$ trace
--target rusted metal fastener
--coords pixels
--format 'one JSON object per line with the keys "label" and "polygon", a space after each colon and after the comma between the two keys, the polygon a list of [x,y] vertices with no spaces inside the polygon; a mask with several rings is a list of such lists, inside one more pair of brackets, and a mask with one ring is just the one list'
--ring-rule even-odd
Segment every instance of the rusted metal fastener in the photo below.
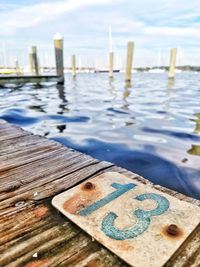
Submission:
{"label": "rusted metal fastener", "polygon": [[170,235],[173,235],[174,236],[178,234],[178,230],[179,230],[177,225],[173,224],[169,225],[167,229],[167,233]]}
{"label": "rusted metal fastener", "polygon": [[94,185],[90,182],[86,182],[84,185],[84,189],[85,189],[89,190],[94,188]]}

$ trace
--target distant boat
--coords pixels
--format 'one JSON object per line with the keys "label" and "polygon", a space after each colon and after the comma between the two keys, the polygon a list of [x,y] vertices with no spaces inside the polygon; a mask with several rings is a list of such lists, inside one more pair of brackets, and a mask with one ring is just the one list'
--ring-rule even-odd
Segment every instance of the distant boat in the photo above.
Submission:
{"label": "distant boat", "polygon": [[182,71],[183,70],[177,69],[175,69],[175,73],[181,73]]}
{"label": "distant boat", "polygon": [[[106,68],[104,69],[99,69],[95,70],[95,73],[108,73],[109,71],[110,70]],[[119,72],[121,71],[118,69],[115,69],[112,71],[116,73]]]}
{"label": "distant boat", "polygon": [[0,70],[0,75],[7,75],[12,74],[16,74],[16,69],[3,68],[1,69]]}
{"label": "distant boat", "polygon": [[164,73],[165,71],[165,70],[158,67],[161,66],[161,49],[159,49],[158,52],[157,67],[149,70],[149,73]]}
{"label": "distant boat", "polygon": [[149,73],[163,73],[166,71],[164,69],[156,68],[152,69],[151,70],[150,68]]}
{"label": "distant boat", "polygon": [[[138,71],[136,69],[132,69],[131,73],[132,72],[133,73],[137,73]],[[120,71],[120,73],[124,73],[127,72],[123,69],[122,69],[118,71]]]}

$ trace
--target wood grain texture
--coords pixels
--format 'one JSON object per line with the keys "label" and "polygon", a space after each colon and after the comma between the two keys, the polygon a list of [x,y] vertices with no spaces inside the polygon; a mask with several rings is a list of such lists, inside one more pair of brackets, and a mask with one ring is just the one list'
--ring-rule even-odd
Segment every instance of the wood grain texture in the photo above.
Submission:
{"label": "wood grain texture", "polygon": [[[0,267],[9,266],[24,266],[28,267],[51,266],[100,267],[129,266],[90,237],[61,214],[56,209],[52,207],[51,202],[52,197],[68,189],[89,178],[94,177],[106,171],[116,171],[126,175],[133,179],[145,184],[149,184],[159,190],[174,196],[178,198],[200,206],[200,201],[185,196],[176,192],[152,184],[142,177],[107,162],[101,162],[86,155],[65,147],[53,141],[48,140],[43,137],[33,135],[17,127],[0,120]],[[172,257],[165,267],[200,267],[200,224],[190,237]]]}

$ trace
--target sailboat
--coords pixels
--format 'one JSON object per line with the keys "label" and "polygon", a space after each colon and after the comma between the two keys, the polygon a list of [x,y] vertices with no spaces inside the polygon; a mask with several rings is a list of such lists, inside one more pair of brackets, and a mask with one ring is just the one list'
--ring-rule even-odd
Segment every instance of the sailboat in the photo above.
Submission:
{"label": "sailboat", "polygon": [[164,73],[165,71],[166,70],[162,69],[158,67],[161,65],[161,49],[159,49],[158,54],[158,56],[157,67],[149,70],[149,73]]}
{"label": "sailboat", "polygon": [[[112,41],[112,30],[110,26],[109,28],[109,52],[113,52]],[[101,68],[101,69],[94,71],[97,72],[104,73],[107,72],[105,73],[109,72],[109,69],[107,68]],[[117,69],[113,69],[113,72],[118,72],[121,70]]]}
{"label": "sailboat", "polygon": [[[181,66],[181,60],[183,55],[183,51],[180,46],[179,48],[178,46],[177,60],[177,66]],[[183,71],[180,69],[175,68],[175,73],[180,73]]]}

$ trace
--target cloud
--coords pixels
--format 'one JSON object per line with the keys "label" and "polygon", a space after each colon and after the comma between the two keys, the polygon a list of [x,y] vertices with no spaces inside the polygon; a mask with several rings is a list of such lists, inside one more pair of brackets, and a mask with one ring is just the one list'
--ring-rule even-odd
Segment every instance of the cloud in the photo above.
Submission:
{"label": "cloud", "polygon": [[[8,53],[14,55],[11,57],[27,57],[27,47],[36,44],[41,55],[46,54],[53,58],[53,52],[52,37],[58,30],[65,37],[65,53],[66,57],[73,53],[95,57],[96,56],[100,58],[107,54],[108,48],[108,27],[111,26],[113,34],[113,47],[116,52],[126,56],[126,42],[132,39],[135,43],[135,56],[136,60],[140,65],[144,64],[155,64],[159,47],[163,55],[168,63],[170,47],[180,46],[185,52],[184,58],[188,60],[183,63],[193,63],[199,64],[200,60],[200,50],[199,46],[200,38],[200,17],[197,12],[200,8],[200,1],[192,0],[178,0],[164,1],[161,5],[160,0],[142,0],[138,1],[126,0],[41,0],[11,0],[7,5],[5,0],[0,0],[0,2],[4,1],[5,5],[0,4],[0,14],[1,18],[0,31],[0,40],[6,49]],[[4,49],[0,43],[0,55]]]}
{"label": "cloud", "polygon": [[146,27],[144,32],[148,35],[165,36],[169,36],[184,37],[188,37],[199,38],[200,36],[200,30],[198,29],[186,27]]}
{"label": "cloud", "polygon": [[104,5],[108,4],[113,0],[70,0],[66,1],[62,0],[63,1],[45,2],[17,8],[13,10],[4,12],[1,15],[1,19],[0,30],[1,34],[9,35],[15,32],[24,28],[30,28],[56,19],[66,13],[81,7],[96,5]]}

